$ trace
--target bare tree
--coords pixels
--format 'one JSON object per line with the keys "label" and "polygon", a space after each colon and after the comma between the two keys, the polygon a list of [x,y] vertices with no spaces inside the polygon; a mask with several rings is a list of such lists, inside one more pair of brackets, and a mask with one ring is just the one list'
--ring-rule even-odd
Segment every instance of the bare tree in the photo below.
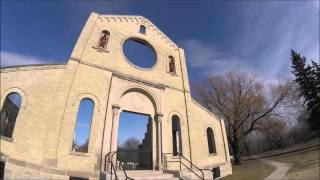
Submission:
{"label": "bare tree", "polygon": [[121,148],[129,150],[138,150],[138,147],[140,143],[139,139],[132,137],[130,138],[129,138],[124,142],[123,143],[121,146]]}
{"label": "bare tree", "polygon": [[271,86],[268,93],[262,84],[253,78],[250,77],[244,73],[230,73],[225,77],[220,76],[210,77],[196,87],[196,99],[210,110],[225,120],[226,124],[228,138],[235,161],[235,164],[241,164],[241,151],[248,135],[254,131],[265,130],[271,128],[272,124],[264,123],[262,122],[271,117],[276,117],[281,116],[281,108],[287,104],[292,87],[290,82],[281,83],[280,80],[278,85]]}
{"label": "bare tree", "polygon": [[73,143],[73,147],[75,151],[79,152],[83,152],[84,153],[88,152],[89,139],[85,139],[87,140],[83,143],[82,144],[78,142],[78,143],[74,141]]}
{"label": "bare tree", "polygon": [[266,143],[265,148],[266,146],[267,150],[272,150],[286,147],[286,137],[288,132],[288,128],[286,122],[282,121],[281,119],[270,117],[271,118],[267,118],[264,122],[266,127],[270,127],[272,128],[268,128],[261,131],[260,132],[264,138]]}
{"label": "bare tree", "polygon": [[117,150],[118,151],[117,153],[118,157],[117,155],[118,160],[122,161],[123,162],[138,162],[139,157],[138,156],[138,151],[140,142],[139,139],[138,139],[134,137],[130,137],[119,146]]}

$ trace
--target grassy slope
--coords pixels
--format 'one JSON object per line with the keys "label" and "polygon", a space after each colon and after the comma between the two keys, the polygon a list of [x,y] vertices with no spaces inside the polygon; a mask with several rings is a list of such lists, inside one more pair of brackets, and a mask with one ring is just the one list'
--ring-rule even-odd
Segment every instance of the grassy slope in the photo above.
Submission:
{"label": "grassy slope", "polygon": [[[292,164],[292,168],[287,172],[286,180],[320,180],[320,174],[319,170],[320,164],[320,151],[319,147],[299,152],[292,153],[271,157],[269,159],[285,163]],[[258,160],[252,160],[248,161],[244,161],[242,165],[232,166],[232,175],[229,176],[221,179],[225,180],[258,180],[266,178],[270,174],[275,170],[275,167],[264,163]],[[319,144],[319,137],[309,142],[295,145],[286,149],[272,151],[257,155],[257,157],[260,156],[275,154],[282,152],[285,152],[302,148],[317,144]]]}
{"label": "grassy slope", "polygon": [[221,179],[225,180],[262,180],[275,170],[276,169],[272,166],[262,162],[263,161],[257,160],[253,160],[249,161],[244,161],[243,164],[239,165],[233,165],[232,168],[232,175],[231,175]]}
{"label": "grassy slope", "polygon": [[300,180],[300,179],[311,180],[319,180],[320,178],[319,172],[320,162],[320,148],[318,147],[319,148],[314,148],[310,150],[307,150],[299,152],[287,154],[270,158],[271,159],[277,161],[286,163],[291,164],[293,165],[287,174],[286,179],[290,179],[291,180],[295,179]]}

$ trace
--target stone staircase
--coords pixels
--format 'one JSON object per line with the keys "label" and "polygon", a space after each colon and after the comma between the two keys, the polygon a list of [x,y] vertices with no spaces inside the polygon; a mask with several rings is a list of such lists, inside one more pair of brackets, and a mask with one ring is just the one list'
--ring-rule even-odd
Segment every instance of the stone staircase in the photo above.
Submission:
{"label": "stone staircase", "polygon": [[[137,170],[133,171],[127,170],[126,172],[128,176],[128,177],[132,178],[136,180],[179,180],[179,177],[175,177],[173,174],[167,173],[161,171],[149,170]],[[119,180],[125,180],[125,176],[123,172],[121,171],[117,171],[117,176]],[[112,178],[111,177],[110,173],[103,173],[106,175],[103,177],[100,176],[100,180],[108,180]],[[115,177],[113,173],[113,177],[112,179],[115,180]]]}
{"label": "stone staircase", "polygon": [[[200,171],[195,168],[192,168],[192,172],[188,169],[182,169],[184,170],[180,171],[180,175],[181,179],[186,180],[197,180],[201,179],[202,175]],[[203,171],[204,179],[207,180],[212,180],[213,178],[212,172],[210,171]],[[196,174],[193,173],[194,171]]]}

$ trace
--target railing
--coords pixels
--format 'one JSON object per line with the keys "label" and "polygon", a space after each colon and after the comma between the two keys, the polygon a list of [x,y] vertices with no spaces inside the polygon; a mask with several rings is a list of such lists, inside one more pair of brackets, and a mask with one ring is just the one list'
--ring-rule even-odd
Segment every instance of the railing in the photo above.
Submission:
{"label": "railing", "polygon": [[[178,160],[170,160],[168,161],[167,155],[174,155],[174,153],[163,153],[164,169],[167,170],[167,163],[170,162],[179,163],[179,168],[181,172],[182,168],[182,165],[198,177],[202,180],[204,180],[204,175],[203,170],[202,170],[181,154],[180,153],[176,154],[179,156],[175,159],[180,159]],[[190,165],[192,167],[187,166],[184,162],[181,161],[183,160],[187,161]],[[200,173],[196,173],[193,168],[193,167],[197,169]]]}
{"label": "railing", "polygon": [[[110,152],[105,155],[105,162],[104,171],[107,172],[107,167],[109,167],[109,165],[108,163],[112,164],[111,165],[110,173],[111,175],[111,180],[112,180],[113,176],[113,173],[114,171],[115,179],[118,180],[118,178],[115,165],[114,166],[113,159],[114,155],[117,154],[117,151],[112,151],[114,152]],[[123,166],[121,160],[119,164],[120,168],[121,169],[122,169],[125,176],[125,180],[135,180],[132,178],[128,177],[128,176],[124,167]]]}

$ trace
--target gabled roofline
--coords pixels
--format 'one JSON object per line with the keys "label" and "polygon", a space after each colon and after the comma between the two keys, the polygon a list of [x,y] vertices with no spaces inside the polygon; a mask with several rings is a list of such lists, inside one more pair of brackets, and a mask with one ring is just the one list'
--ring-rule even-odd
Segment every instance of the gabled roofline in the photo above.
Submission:
{"label": "gabled roofline", "polygon": [[49,64],[31,64],[19,65],[15,65],[0,67],[0,69],[15,68],[25,67],[36,66],[51,66],[62,65],[66,65],[66,63],[51,63]]}
{"label": "gabled roofline", "polygon": [[0,72],[4,72],[19,71],[30,70],[39,69],[60,69],[65,68],[66,64],[67,63],[53,63],[51,64],[34,64],[22,65],[18,65],[10,66],[0,67]]}
{"label": "gabled roofline", "polygon": [[126,22],[130,21],[133,22],[135,21],[141,23],[147,27],[147,28],[157,32],[157,36],[158,34],[161,38],[163,40],[171,46],[177,50],[179,49],[178,45],[177,45],[154,24],[148,19],[140,15],[108,15],[100,14],[96,13],[99,15],[98,18],[101,22],[102,21],[105,19],[109,22],[111,21],[115,22],[119,21],[120,22]]}
{"label": "gabled roofline", "polygon": [[206,108],[199,103],[198,101],[193,98],[192,97],[192,102],[202,109],[209,113],[211,115],[216,119],[218,119],[216,120],[222,119],[220,118],[214,114]]}

